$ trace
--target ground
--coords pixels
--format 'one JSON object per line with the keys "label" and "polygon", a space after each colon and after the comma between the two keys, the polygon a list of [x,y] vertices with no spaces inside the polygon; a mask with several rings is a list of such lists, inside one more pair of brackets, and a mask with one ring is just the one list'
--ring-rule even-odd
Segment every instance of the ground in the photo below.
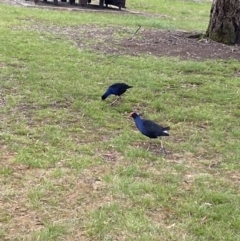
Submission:
{"label": "ground", "polygon": [[[198,37],[199,33],[192,33],[181,31],[172,31],[153,29],[145,29],[140,26],[135,30],[127,28],[121,28],[111,27],[99,29],[99,27],[83,25],[79,27],[65,29],[55,26],[45,27],[42,30],[64,35],[77,44],[79,48],[83,48],[90,47],[96,51],[114,54],[127,54],[138,55],[144,53],[151,54],[159,57],[164,56],[171,56],[178,57],[181,59],[192,59],[196,60],[213,59],[226,59],[233,58],[240,60],[240,45],[234,45],[230,46],[215,42],[209,39]],[[79,7],[60,2],[59,6],[55,6],[51,3],[45,4],[41,1],[39,5],[35,5],[32,1],[18,0],[0,0],[0,2],[11,4],[31,7],[48,8],[52,8],[60,10],[89,11],[113,11],[119,14],[133,14],[146,15],[145,13],[135,12],[125,9],[119,11],[115,8],[99,9],[95,6],[84,8]],[[93,43],[89,43],[86,38],[94,37],[98,37],[101,41]],[[79,34],[84,32],[85,38],[79,38]],[[35,28],[39,29],[43,27],[36,23]],[[166,17],[168,16],[163,16],[159,15],[159,17]],[[150,16],[151,18],[151,14],[146,14]]]}
{"label": "ground", "polygon": [[[7,57],[0,64],[2,85],[0,93],[0,105],[4,111],[0,114],[2,127],[0,150],[1,167],[0,172],[0,240],[30,241],[75,240],[140,240],[140,236],[149,237],[141,240],[196,240],[199,234],[205,236],[200,240],[239,240],[239,191],[240,185],[238,141],[239,131],[237,119],[240,115],[238,102],[240,67],[235,61],[203,62],[204,59],[224,59],[235,58],[240,60],[239,50],[240,46],[228,46],[202,38],[195,38],[197,34],[180,31],[170,31],[151,28],[107,25],[102,28],[91,23],[74,26],[38,21],[35,15],[30,12],[27,16],[23,14],[17,16],[19,25],[10,23],[7,27],[17,29],[3,43],[11,42],[2,55]],[[158,140],[152,140],[149,152],[144,151],[148,148],[150,142],[138,132],[132,120],[125,120],[132,107],[143,114],[144,118],[154,117],[154,121],[162,124],[171,123],[171,137],[163,139],[168,155],[162,158]],[[138,85],[139,91],[134,97],[130,91],[123,98],[123,103],[118,107],[109,107],[110,100],[101,103],[100,97],[102,92],[97,91],[95,96],[86,93],[89,76],[93,78],[96,87],[104,91],[107,83],[116,79],[129,81]],[[108,64],[117,77],[111,76],[104,82],[108,69],[103,66],[112,59],[110,55],[116,56],[129,54],[134,55],[148,54],[159,57],[166,56],[177,56],[182,59],[192,59],[197,61],[175,61],[180,65],[171,64],[172,59],[162,60],[161,65],[153,58],[149,58],[151,62],[137,63],[136,68],[125,75],[121,73],[126,65]],[[104,11],[119,14],[139,14],[151,18],[152,14],[128,10],[84,8],[62,4],[56,8],[52,3],[35,5],[33,1],[17,0],[0,0],[5,3],[34,8],[52,8],[65,11]],[[101,53],[109,53],[110,57],[96,69],[89,66],[105,59],[105,55],[94,55],[92,62],[83,60],[89,58],[85,50],[75,56],[76,48],[66,48],[63,52],[57,51],[62,39],[81,49],[89,49]],[[153,72],[153,80],[148,81],[136,75],[143,75],[146,68],[149,73]],[[20,32],[24,28],[37,31],[29,37]],[[52,41],[46,52],[41,52],[44,45],[42,40]],[[24,49],[36,47],[28,43],[36,43],[37,48],[30,54]],[[20,55],[11,54],[20,43]],[[129,133],[120,129],[127,122]],[[56,53],[56,65],[52,63],[52,53]],[[12,152],[7,143],[16,147],[17,152]],[[17,34],[21,35],[17,42],[11,41]],[[164,100],[164,106],[153,99]],[[154,17],[165,18],[169,17],[155,14]],[[82,65],[87,74],[92,71],[91,76],[82,72]],[[103,111],[101,118],[94,113]],[[159,80],[159,75],[163,73],[163,80]],[[59,65],[66,71],[59,71]],[[167,114],[160,117],[159,112]],[[149,101],[143,98],[149,95]],[[135,134],[136,138],[128,139]],[[150,67],[155,64],[156,69]]]}

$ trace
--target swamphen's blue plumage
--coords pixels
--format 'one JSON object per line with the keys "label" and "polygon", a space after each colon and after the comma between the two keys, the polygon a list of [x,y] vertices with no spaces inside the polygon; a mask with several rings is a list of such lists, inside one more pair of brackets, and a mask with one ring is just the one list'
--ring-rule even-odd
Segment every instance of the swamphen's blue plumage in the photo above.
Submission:
{"label": "swamphen's blue plumage", "polygon": [[[163,136],[169,136],[168,130],[169,132],[170,128],[171,127],[163,127],[154,122],[150,120],[146,120],[141,118],[137,113],[133,112],[129,115],[134,119],[136,126],[141,133],[146,136],[152,139],[153,138],[157,138]],[[165,152],[164,148],[161,141],[161,146],[163,151]]]}
{"label": "swamphen's blue plumage", "polygon": [[[132,88],[132,86],[130,86],[124,83],[116,83],[110,86],[109,87],[106,92],[101,96],[102,100],[105,100],[108,96],[112,95],[116,95],[120,100],[120,96],[124,93],[125,93],[127,89]],[[113,102],[114,103],[116,100]]]}

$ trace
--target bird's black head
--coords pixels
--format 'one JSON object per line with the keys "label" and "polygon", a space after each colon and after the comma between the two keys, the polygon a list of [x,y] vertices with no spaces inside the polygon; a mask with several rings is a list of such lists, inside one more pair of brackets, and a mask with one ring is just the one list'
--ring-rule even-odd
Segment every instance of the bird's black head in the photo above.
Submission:
{"label": "bird's black head", "polygon": [[107,99],[106,98],[105,95],[102,95],[101,98],[103,100]]}

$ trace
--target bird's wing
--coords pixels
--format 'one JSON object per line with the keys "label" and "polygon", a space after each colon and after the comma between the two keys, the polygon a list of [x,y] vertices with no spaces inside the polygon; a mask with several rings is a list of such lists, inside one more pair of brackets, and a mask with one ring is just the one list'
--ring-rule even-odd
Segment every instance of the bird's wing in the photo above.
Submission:
{"label": "bird's wing", "polygon": [[164,131],[164,128],[156,123],[150,120],[143,120],[143,125],[146,131],[150,134],[158,136],[159,135]]}
{"label": "bird's wing", "polygon": [[125,84],[121,83],[117,83],[113,84],[110,86],[108,87],[116,88],[120,88]]}
{"label": "bird's wing", "polygon": [[119,89],[123,90],[121,89],[125,90],[131,87],[131,86],[128,85],[124,83],[116,83],[110,86],[110,87]]}

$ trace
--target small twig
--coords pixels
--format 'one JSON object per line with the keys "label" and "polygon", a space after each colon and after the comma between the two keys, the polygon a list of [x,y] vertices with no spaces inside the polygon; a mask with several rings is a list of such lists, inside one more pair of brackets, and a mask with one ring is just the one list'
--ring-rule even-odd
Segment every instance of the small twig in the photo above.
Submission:
{"label": "small twig", "polygon": [[135,31],[134,35],[138,33],[137,32],[141,29],[141,25],[139,25],[137,30]]}

